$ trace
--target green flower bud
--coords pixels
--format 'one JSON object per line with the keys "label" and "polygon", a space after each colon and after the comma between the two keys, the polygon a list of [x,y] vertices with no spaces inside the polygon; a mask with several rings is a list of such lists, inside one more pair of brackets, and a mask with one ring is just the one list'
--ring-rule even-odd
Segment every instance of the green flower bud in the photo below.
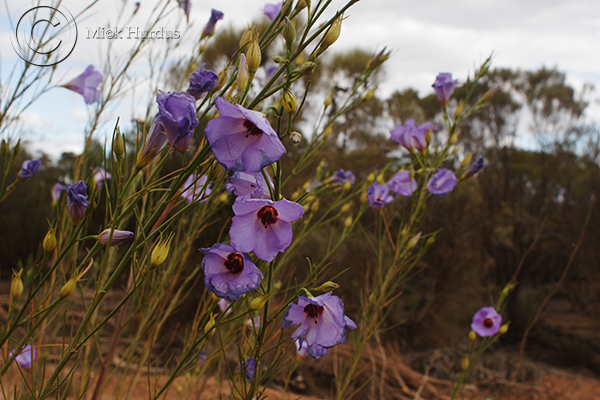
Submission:
{"label": "green flower bud", "polygon": [[24,289],[24,287],[23,283],[21,279],[22,269],[17,272],[13,270],[13,275],[11,283],[11,296],[13,301],[16,301],[21,295]]}
{"label": "green flower bud", "polygon": [[43,240],[42,246],[45,253],[49,253],[53,251],[56,247],[57,243],[57,240],[55,234],[55,230],[51,227],[45,236]]}
{"label": "green flower bud", "polygon": [[282,35],[285,41],[286,41],[287,49],[291,51],[291,49],[295,40],[296,36],[296,32],[294,24],[287,18],[289,17],[285,17],[284,20],[284,24],[283,28]]}
{"label": "green flower bud", "polygon": [[246,53],[248,68],[250,72],[255,72],[261,64],[261,51],[259,43],[257,38],[254,38],[251,42],[248,49]]}
{"label": "green flower bud", "polygon": [[259,296],[261,297],[257,297],[251,301],[250,306],[249,306],[251,310],[256,311],[257,311],[263,308],[269,298],[269,296]]}
{"label": "green flower bud", "polygon": [[75,274],[67,283],[65,283],[61,289],[60,294],[61,297],[64,298],[68,297],[75,291],[78,278]]}
{"label": "green flower bud", "polygon": [[332,24],[325,35],[322,42],[324,46],[328,47],[332,45],[339,38],[341,31],[341,25],[343,16],[341,14]]}
{"label": "green flower bud", "polygon": [[296,110],[297,106],[297,100],[294,94],[288,89],[286,89],[283,94],[282,97],[282,105],[285,110],[289,112],[293,112]]}

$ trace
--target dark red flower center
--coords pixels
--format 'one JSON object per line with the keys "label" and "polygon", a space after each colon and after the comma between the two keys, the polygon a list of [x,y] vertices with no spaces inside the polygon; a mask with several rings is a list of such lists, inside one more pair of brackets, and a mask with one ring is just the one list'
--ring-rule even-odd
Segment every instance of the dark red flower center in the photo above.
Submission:
{"label": "dark red flower center", "polygon": [[245,120],[243,124],[244,128],[245,128],[247,133],[245,136],[246,138],[250,135],[257,136],[263,134],[263,130],[262,132],[255,124],[248,120]]}
{"label": "dark red flower center", "polygon": [[242,272],[244,268],[244,260],[242,255],[238,253],[230,253],[227,257],[227,259],[224,264],[227,269],[233,274],[238,274]]}
{"label": "dark red flower center", "polygon": [[276,222],[277,220],[278,214],[277,210],[273,207],[268,205],[263,207],[258,211],[257,215],[264,227],[267,228],[267,226]]}
{"label": "dark red flower center", "polygon": [[483,320],[483,324],[486,328],[490,329],[489,328],[493,327],[494,324],[492,319],[490,318],[486,318]]}
{"label": "dark red flower center", "polygon": [[317,322],[318,324],[318,317],[323,313],[324,307],[322,306],[311,304],[307,304],[304,309],[304,312],[307,313],[307,314],[309,318],[314,319],[316,325]]}

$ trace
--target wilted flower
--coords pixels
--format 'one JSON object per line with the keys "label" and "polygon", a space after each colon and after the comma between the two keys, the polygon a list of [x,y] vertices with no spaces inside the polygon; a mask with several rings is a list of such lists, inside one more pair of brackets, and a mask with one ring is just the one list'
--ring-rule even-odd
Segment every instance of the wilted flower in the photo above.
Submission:
{"label": "wilted flower", "polygon": [[370,207],[379,209],[392,202],[394,199],[392,195],[390,195],[390,185],[388,184],[382,185],[378,182],[374,182],[367,190],[367,200]]}
{"label": "wilted flower", "polygon": [[84,181],[81,180],[76,183],[67,186],[66,190],[68,198],[68,205],[71,219],[73,224],[76,225],[81,222],[85,214],[86,210],[89,205],[88,197],[87,192],[87,186]]}
{"label": "wilted flower", "polygon": [[82,95],[86,104],[91,104],[99,100],[101,94],[98,88],[103,78],[100,72],[96,71],[92,65],[89,65],[83,73],[62,86]]}
{"label": "wilted flower", "polygon": [[161,123],[168,141],[173,149],[183,153],[187,148],[192,138],[195,129],[199,122],[196,113],[196,105],[195,98],[184,92],[173,92],[165,93],[161,91],[157,96],[159,112],[155,119]]}
{"label": "wilted flower", "polygon": [[27,160],[24,161],[20,170],[17,174],[17,178],[18,182],[24,182],[36,174],[41,165],[41,160]]}
{"label": "wilted flower", "polygon": [[225,243],[217,243],[211,247],[201,249],[205,256],[202,262],[202,266],[204,273],[204,281],[206,289],[219,297],[225,298],[232,301],[238,301],[242,295],[255,289],[259,286],[263,276],[261,272],[255,265],[250,257],[237,251],[233,246]]}
{"label": "wilted flower", "polygon": [[283,5],[283,1],[279,3],[275,4],[266,4],[264,8],[263,9],[264,14],[272,21],[275,19],[281,10]]}
{"label": "wilted flower", "polygon": [[399,125],[390,131],[391,135],[390,139],[400,144],[408,150],[412,152],[418,151],[422,153],[426,151],[428,143],[427,142],[426,137],[428,130],[433,130],[438,128],[430,122],[426,122],[417,127],[414,119],[410,119],[403,125]]}
{"label": "wilted flower", "polygon": [[436,78],[435,83],[431,86],[435,89],[438,99],[444,108],[446,107],[454,89],[454,85],[458,84],[458,80],[452,80],[452,73],[440,73]]}
{"label": "wilted flower", "polygon": [[410,177],[410,171],[399,171],[392,177],[388,183],[391,191],[395,194],[410,197],[417,188],[417,183],[415,179]]}
{"label": "wilted flower", "polygon": [[222,19],[223,19],[224,14],[221,12],[217,10],[213,9],[211,9],[211,16],[202,33],[201,38],[201,39],[207,37],[212,36],[213,33],[217,22]]}
{"label": "wilted flower", "polygon": [[483,157],[479,157],[475,162],[471,164],[469,170],[465,173],[465,178],[468,178],[482,170],[484,166],[485,162]]}
{"label": "wilted flower", "polygon": [[161,119],[156,116],[151,125],[144,144],[137,157],[136,166],[139,168],[143,168],[150,164],[167,142],[167,138],[165,133],[165,129]]}
{"label": "wilted flower", "polygon": [[290,223],[300,219],[304,212],[304,208],[299,204],[285,200],[273,201],[258,199],[251,199],[235,202],[232,207],[235,214],[229,233],[231,238],[232,245],[241,252],[253,252],[259,259],[271,262],[278,252],[283,252],[291,244],[292,236],[292,229]]}
{"label": "wilted flower", "polygon": [[193,72],[190,77],[189,87],[186,92],[197,100],[198,100],[218,86],[219,82],[218,76],[215,72],[208,70],[204,70],[205,63],[203,64],[198,71]]}
{"label": "wilted flower", "polygon": [[212,192],[211,187],[212,184],[207,184],[208,177],[205,175],[203,175],[198,178],[196,174],[191,174],[184,183],[182,188],[184,189],[180,195],[186,200],[188,204],[192,202],[198,201],[202,202],[206,201]]}
{"label": "wilted flower", "polygon": [[262,168],[278,160],[286,151],[277,134],[272,128],[263,113],[246,109],[239,105],[235,106],[221,98],[216,98],[215,103],[220,113],[219,117],[209,121],[205,130],[206,136],[216,158],[228,171],[260,172]]}
{"label": "wilted flower", "polygon": [[102,188],[104,181],[104,180],[111,179],[112,175],[109,173],[103,168],[99,167],[95,167],[93,170],[93,174],[94,174],[93,178],[95,183],[98,188]]}
{"label": "wilted flower", "polygon": [[327,180],[328,183],[339,184],[345,184],[347,183],[354,184],[355,180],[355,177],[352,171],[348,170],[348,171],[341,169],[337,171],[329,178]]}
{"label": "wilted flower", "polygon": [[62,193],[62,192],[66,190],[66,186],[63,185],[59,183],[55,183],[51,191],[51,197],[54,204],[58,203],[59,200]]}
{"label": "wilted flower", "polygon": [[457,183],[457,179],[454,173],[450,170],[442,168],[432,176],[430,180],[427,184],[427,188],[432,195],[446,195],[453,190]]}
{"label": "wilted flower", "polygon": [[484,307],[475,313],[471,326],[472,330],[476,332],[479,336],[483,337],[492,336],[499,332],[502,322],[502,318],[496,311],[493,307]]}
{"label": "wilted flower", "polygon": [[298,304],[291,303],[282,321],[282,329],[295,325],[301,324],[291,336],[292,339],[298,339],[301,347],[306,340],[308,354],[317,359],[327,354],[327,349],[334,346],[345,342],[345,327],[352,329],[356,329],[356,324],[344,314],[343,300],[329,292],[313,298],[301,296],[298,296]]}
{"label": "wilted flower", "polygon": [[233,194],[237,196],[236,201],[241,201],[253,198],[271,200],[269,185],[273,190],[273,182],[268,174],[269,182],[268,185],[262,173],[257,173],[251,174],[241,171],[236,171],[229,179],[231,183],[225,185],[227,192],[231,195]]}
{"label": "wilted flower", "polygon": [[[134,237],[134,233],[129,231],[119,230],[106,229],[98,235],[98,240],[101,244],[105,245],[109,245],[109,237],[110,239],[110,245],[113,246],[118,245]],[[111,236],[111,230],[112,232],[112,239]]]}
{"label": "wilted flower", "polygon": [[[26,370],[30,369],[37,356],[37,350],[30,345],[25,345],[21,350],[15,358],[14,361],[16,363],[22,368]],[[10,354],[11,356],[15,353],[11,350]]]}
{"label": "wilted flower", "polygon": [[243,362],[241,366],[239,364],[236,370],[238,372],[240,372],[242,368],[244,369],[245,373],[245,375],[250,382],[252,382],[254,377],[255,367],[255,359],[253,355],[252,357],[246,358]]}

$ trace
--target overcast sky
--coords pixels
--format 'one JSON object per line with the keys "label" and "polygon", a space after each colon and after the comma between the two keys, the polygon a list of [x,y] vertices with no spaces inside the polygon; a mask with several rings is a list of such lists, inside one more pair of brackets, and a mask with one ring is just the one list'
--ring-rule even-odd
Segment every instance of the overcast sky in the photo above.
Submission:
{"label": "overcast sky", "polygon": [[[600,0],[426,0],[420,1],[380,0],[362,0],[350,9],[342,26],[342,35],[334,45],[335,51],[357,47],[378,52],[385,46],[393,52],[386,66],[386,80],[377,93],[384,97],[393,91],[413,87],[423,95],[432,91],[431,86],[438,72],[452,72],[460,81],[493,52],[493,66],[534,71],[544,66],[566,72],[569,83],[578,91],[586,81],[600,88]],[[23,122],[28,129],[27,137],[34,146],[56,156],[63,151],[80,151],[83,142],[82,133],[89,112],[80,95],[58,87],[45,95],[27,112]],[[86,40],[86,28],[96,28],[116,19],[122,0],[101,0],[85,20],[77,20],[79,39],[71,56],[57,66],[57,75],[67,81],[82,72],[88,64],[101,65],[103,41]],[[216,29],[229,25],[244,26],[252,19],[260,18],[265,2],[261,0],[191,0],[192,6],[190,19],[200,31],[210,16],[210,8],[217,8],[226,15]],[[22,62],[16,55],[10,43],[11,32],[5,7],[0,11],[0,52],[3,81],[16,62]],[[142,0],[138,16],[127,26],[143,26],[143,20],[155,2],[151,0]],[[75,16],[88,4],[80,0],[64,0],[63,5]],[[594,92],[588,116],[600,123],[600,107],[598,103],[598,92]],[[162,25],[166,29],[175,29],[182,13],[175,9],[169,22]],[[23,6],[24,0],[8,0],[9,13],[14,16]],[[333,6],[325,17],[329,17],[346,2],[333,0]],[[133,101],[128,99],[114,114],[131,109]],[[134,2],[130,1],[124,14],[133,12]],[[120,115],[127,120],[130,115]]]}

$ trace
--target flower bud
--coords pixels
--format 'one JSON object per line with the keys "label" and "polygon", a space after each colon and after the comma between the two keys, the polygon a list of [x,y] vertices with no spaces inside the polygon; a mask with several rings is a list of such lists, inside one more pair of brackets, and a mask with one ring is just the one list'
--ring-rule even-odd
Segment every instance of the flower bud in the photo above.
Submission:
{"label": "flower bud", "polygon": [[240,91],[244,91],[248,85],[249,79],[249,67],[247,61],[246,55],[242,53],[240,56],[240,60],[237,81],[237,85]]}
{"label": "flower bud", "polygon": [[53,251],[55,248],[57,244],[57,240],[56,238],[54,229],[51,227],[45,236],[43,240],[42,246],[45,253],[49,253]]}
{"label": "flower bud", "polygon": [[280,12],[282,16],[286,17],[289,16],[292,8],[293,2],[295,0],[284,0],[282,7]]}
{"label": "flower bud", "polygon": [[323,139],[326,140],[331,135],[332,131],[332,127],[333,126],[329,125],[324,129],[323,134]]}
{"label": "flower bud", "polygon": [[13,157],[19,154],[21,147],[21,143],[20,145],[21,140],[20,138],[17,142],[17,143],[13,149]]}
{"label": "flower bud", "polygon": [[123,136],[120,131],[120,129],[117,125],[114,135],[112,145],[112,150],[117,160],[122,160],[125,152],[125,144]]}
{"label": "flower bud", "polygon": [[294,131],[295,132],[291,132],[290,136],[290,140],[292,144],[296,145],[300,143],[302,139],[302,135],[298,132]]}
{"label": "flower bud", "polygon": [[495,86],[484,93],[485,94],[481,97],[480,101],[485,101],[490,100],[493,96],[499,89],[500,88],[499,86]]}
{"label": "flower bud", "polygon": [[471,330],[468,335],[469,341],[473,342],[476,338],[476,333],[472,330]]}
{"label": "flower bud", "polygon": [[330,281],[328,281],[324,283],[318,288],[316,289],[325,292],[331,291],[340,287],[339,286],[337,283]]}
{"label": "flower bud", "polygon": [[87,193],[90,200],[93,196],[95,192],[96,186],[96,180],[94,179],[94,175],[93,173],[86,179],[85,183],[87,187]]}
{"label": "flower bud", "polygon": [[294,94],[288,89],[286,89],[283,94],[281,102],[284,109],[289,112],[293,112],[296,110],[297,106],[297,100]]}
{"label": "flower bud", "polygon": [[310,6],[310,0],[299,0],[296,7],[297,7],[298,11],[300,11],[307,7],[308,6]]}
{"label": "flower bud", "polygon": [[313,213],[314,212],[318,211],[320,203],[318,198],[311,204],[310,209]]}
{"label": "flower bud", "polygon": [[248,49],[246,53],[248,68],[250,72],[255,72],[261,64],[261,51],[259,43],[257,38],[254,38],[251,42]]}
{"label": "flower bud", "polygon": [[265,305],[269,297],[267,294],[266,296],[262,296],[254,298],[251,302],[249,306],[251,310],[256,311],[262,309]]}
{"label": "flower bud", "polygon": [[77,275],[74,275],[68,282],[64,284],[60,291],[60,295],[63,299],[64,298],[68,297],[75,291],[77,282]]}
{"label": "flower bud", "polygon": [[340,210],[341,213],[345,213],[349,211],[351,207],[351,203],[348,203],[344,204]]}
{"label": "flower bud", "polygon": [[174,234],[170,234],[164,241],[162,239],[157,243],[152,251],[150,261],[152,265],[156,267],[163,263],[166,259],[169,253],[172,238],[173,238]]}
{"label": "flower bud", "polygon": [[499,330],[500,335],[501,334],[505,334],[508,330],[509,326],[510,323],[508,323],[501,325],[501,326]]}
{"label": "flower bud", "polygon": [[323,39],[323,46],[327,47],[331,46],[339,38],[341,31],[342,15],[340,15],[331,25],[328,30]]}
{"label": "flower bud", "polygon": [[24,289],[24,287],[23,283],[21,279],[22,269],[17,272],[16,273],[13,269],[13,275],[11,283],[11,296],[13,301],[16,301],[21,295]]}
{"label": "flower bud", "polygon": [[283,37],[286,42],[287,47],[288,51],[291,51],[291,49],[295,40],[296,36],[296,32],[294,24],[287,18],[289,17],[285,17],[284,20],[284,24],[282,34]]}
{"label": "flower bud", "polygon": [[278,280],[273,283],[273,288],[275,291],[279,291],[280,290],[282,286],[282,282],[279,280]]}
{"label": "flower bud", "polygon": [[365,94],[364,99],[366,100],[370,100],[374,95],[375,89],[372,89],[370,90]]}
{"label": "flower bud", "polygon": [[459,134],[456,133],[452,134],[452,135],[449,140],[449,144],[452,145],[456,144],[456,143],[458,139],[458,135]]}
{"label": "flower bud", "polygon": [[461,368],[464,372],[465,371],[470,367],[468,366],[470,365],[468,357],[466,357],[462,360],[461,364]]}
{"label": "flower bud", "polygon": [[213,329],[215,325],[215,319],[214,314],[211,313],[209,320],[206,324],[204,328],[204,331],[207,336],[207,337],[211,337],[214,333],[216,331]]}
{"label": "flower bud", "polygon": [[343,190],[349,190],[351,189],[352,183],[350,181],[346,181],[343,186]]}
{"label": "flower bud", "polygon": [[[353,221],[353,220],[352,216],[348,216],[344,221],[344,224],[345,228],[349,228],[352,225]],[[366,198],[365,201],[366,203]]]}
{"label": "flower bud", "polygon": [[253,27],[249,27],[242,35],[240,39],[239,45],[240,49],[242,52],[246,51],[246,50],[253,39],[255,35],[255,28]]}
{"label": "flower bud", "polygon": [[376,178],[375,172],[371,172],[367,177],[367,184],[370,184],[374,182]]}
{"label": "flower bud", "polygon": [[314,71],[316,67],[316,63],[311,61],[306,61],[301,64],[300,71],[303,75],[311,75]]}
{"label": "flower bud", "polygon": [[367,190],[364,190],[361,195],[360,200],[360,202],[364,204],[367,203]]}
{"label": "flower bud", "polygon": [[[110,246],[114,246],[122,243],[133,238],[134,234],[133,232],[108,228],[102,231],[98,236],[98,241],[105,246],[109,244],[109,238],[110,240]],[[111,230],[112,232],[112,238],[111,235]]]}
{"label": "flower bud", "polygon": [[[433,133],[431,129],[428,129],[425,137],[427,145],[429,145],[429,143],[431,143]],[[427,148],[423,149],[426,150],[426,149]]]}
{"label": "flower bud", "polygon": [[418,233],[410,239],[407,245],[407,249],[408,247],[409,249],[414,247],[417,245],[422,233],[420,232]]}
{"label": "flower bud", "polygon": [[383,171],[379,173],[376,178],[376,181],[382,185],[386,184],[385,183],[384,175]]}
{"label": "flower bud", "polygon": [[461,162],[459,169],[463,168],[470,164],[471,160],[472,160],[473,154],[472,152],[469,152],[464,158]]}
{"label": "flower bud", "polygon": [[464,102],[462,98],[459,102],[454,114],[455,116],[455,118],[457,118],[461,116],[464,109]]}
{"label": "flower bud", "polygon": [[324,104],[325,107],[329,107],[331,104],[333,100],[333,93],[332,93],[325,99]]}

